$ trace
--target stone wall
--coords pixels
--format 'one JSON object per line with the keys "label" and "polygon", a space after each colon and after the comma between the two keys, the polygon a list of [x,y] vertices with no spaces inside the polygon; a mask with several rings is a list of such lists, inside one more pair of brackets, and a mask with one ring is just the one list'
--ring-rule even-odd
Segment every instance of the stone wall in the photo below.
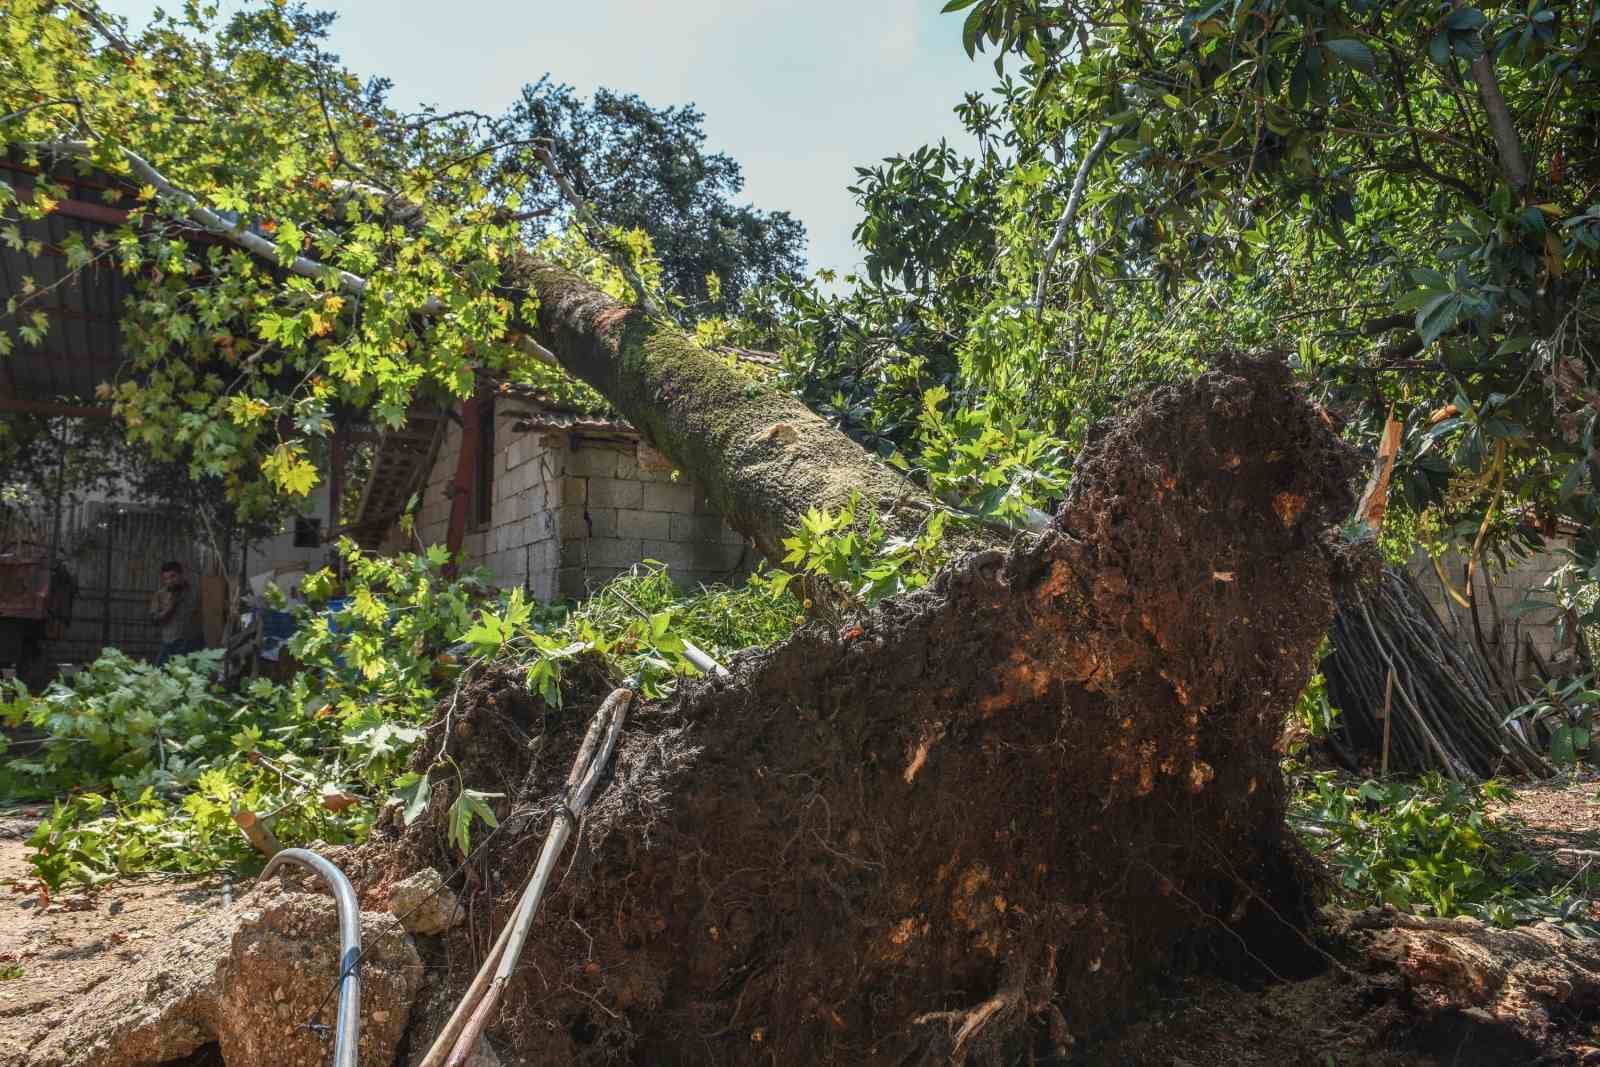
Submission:
{"label": "stone wall", "polygon": [[[674,476],[671,464],[628,432],[585,433],[560,430],[515,431],[515,415],[496,416],[492,522],[476,527],[470,519],[463,547],[469,565],[489,567],[500,586],[526,586],[537,598],[581,597],[614,576],[647,559],[663,562],[680,585],[729,581],[743,576],[755,562],[754,553],[709,505],[699,485]],[[418,512],[417,530],[424,544],[447,542],[451,500],[447,490],[454,478],[461,443],[462,427],[451,422],[428,477]]]}

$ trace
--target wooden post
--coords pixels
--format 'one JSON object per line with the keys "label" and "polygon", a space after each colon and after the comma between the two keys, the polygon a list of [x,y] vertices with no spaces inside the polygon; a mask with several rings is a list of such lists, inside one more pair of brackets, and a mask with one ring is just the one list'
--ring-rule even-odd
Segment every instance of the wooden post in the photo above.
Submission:
{"label": "wooden post", "polygon": [[447,548],[451,557],[449,569],[453,575],[456,564],[456,558],[462,549],[472,499],[477,467],[477,453],[481,427],[482,402],[477,394],[463,403],[463,428],[455,477],[452,484],[451,508],[447,538]]}
{"label": "wooden post", "polygon": [[1394,669],[1391,667],[1387,675],[1384,703],[1382,714],[1383,724],[1383,733],[1381,749],[1380,778],[1387,776],[1388,770],[1390,745],[1392,700],[1394,681]]}
{"label": "wooden post", "polygon": [[342,525],[341,514],[341,502],[345,486],[345,475],[347,459],[348,427],[341,421],[335,426],[331,444],[329,491],[330,502],[328,523],[324,533],[324,540],[331,541]]}

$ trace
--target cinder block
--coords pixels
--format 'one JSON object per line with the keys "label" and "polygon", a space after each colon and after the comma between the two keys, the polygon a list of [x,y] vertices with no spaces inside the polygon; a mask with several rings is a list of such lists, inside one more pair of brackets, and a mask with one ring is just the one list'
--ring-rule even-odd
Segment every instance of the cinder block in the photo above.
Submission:
{"label": "cinder block", "polygon": [[587,547],[590,542],[586,539],[565,540],[561,544],[558,561],[561,566],[583,566],[587,564]]}
{"label": "cinder block", "polygon": [[633,509],[619,509],[616,513],[616,528],[618,536],[657,540],[674,539],[672,533],[672,523],[677,517],[664,512],[656,512]]}
{"label": "cinder block", "polygon": [[720,516],[712,515],[692,515],[672,514],[671,519],[671,540],[682,542],[720,542],[723,526]]}
{"label": "cinder block", "polygon": [[557,572],[556,584],[559,596],[566,598],[578,598],[586,595],[587,590],[585,586],[585,570],[580,566],[562,566]]}
{"label": "cinder block", "polygon": [[637,559],[651,559],[664,563],[675,576],[695,568],[695,557],[694,546],[674,541],[647,540],[642,543],[642,553]]}
{"label": "cinder block", "polygon": [[695,490],[691,485],[680,483],[651,483],[642,485],[644,510],[686,514],[692,514],[694,509]]}
{"label": "cinder block", "polygon": [[591,507],[586,510],[579,506],[569,506],[561,510],[559,523],[561,540],[565,541],[586,540],[593,538],[613,538],[618,536],[618,513],[616,509]]}
{"label": "cinder block", "polygon": [[598,567],[599,568],[573,567],[562,567],[555,574],[555,584],[561,597],[580,598],[590,595],[602,585],[626,569]]}
{"label": "cinder block", "polygon": [[566,471],[571,474],[590,477],[615,477],[617,470],[617,452],[612,449],[588,446],[580,446],[572,449],[567,456]]}
{"label": "cinder block", "polygon": [[587,561],[591,567],[604,567],[627,568],[642,559],[640,539],[634,538],[596,537],[587,542]]}
{"label": "cinder block", "polygon": [[591,507],[638,508],[642,507],[644,486],[641,482],[605,477],[590,477],[588,484],[588,502]]}

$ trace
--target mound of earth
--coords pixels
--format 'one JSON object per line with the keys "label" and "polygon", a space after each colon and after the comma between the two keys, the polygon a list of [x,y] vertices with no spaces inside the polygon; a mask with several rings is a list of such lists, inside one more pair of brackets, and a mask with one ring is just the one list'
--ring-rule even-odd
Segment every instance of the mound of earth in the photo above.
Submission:
{"label": "mound of earth", "polygon": [[[1277,740],[1333,609],[1334,585],[1359,563],[1336,533],[1352,504],[1353,458],[1276,362],[1237,362],[1153,393],[1134,415],[1100,429],[1078,462],[1069,497],[1045,535],[955,561],[921,591],[889,600],[835,628],[809,626],[778,646],[738,657],[729,676],[683,686],[672,700],[635,709],[610,778],[584,825],[572,866],[545,905],[490,1038],[504,1054],[532,1061],[896,1063],[926,1058],[1001,1062],[1068,1054],[1080,1041],[1125,1018],[1155,976],[1198,959],[1243,962],[1238,939],[1281,946],[1268,963],[1291,974],[1308,966],[1298,932],[1312,912],[1299,850],[1285,835]],[[604,684],[557,710],[530,696],[518,669],[481,674],[441,718],[423,752],[448,754],[468,787],[502,794],[503,829],[461,877],[470,922],[449,938],[453,960],[487,946],[531,867],[570,761]],[[452,870],[444,814],[458,787],[454,774],[436,784],[428,813],[410,828],[382,825],[367,850],[368,886],[377,889],[423,866]]]}

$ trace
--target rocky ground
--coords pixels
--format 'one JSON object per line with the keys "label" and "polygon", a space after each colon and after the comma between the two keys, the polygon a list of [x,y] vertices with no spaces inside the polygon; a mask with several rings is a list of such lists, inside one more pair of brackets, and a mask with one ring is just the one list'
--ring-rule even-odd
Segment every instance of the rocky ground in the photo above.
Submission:
{"label": "rocky ground", "polygon": [[153,877],[125,881],[98,892],[67,893],[52,897],[40,890],[27,865],[25,839],[37,821],[37,814],[24,810],[0,818],[0,979],[0,1064],[27,1063],[27,1051],[94,997],[111,976],[141,962],[152,948],[223,908],[225,886],[221,879],[196,880]]}

